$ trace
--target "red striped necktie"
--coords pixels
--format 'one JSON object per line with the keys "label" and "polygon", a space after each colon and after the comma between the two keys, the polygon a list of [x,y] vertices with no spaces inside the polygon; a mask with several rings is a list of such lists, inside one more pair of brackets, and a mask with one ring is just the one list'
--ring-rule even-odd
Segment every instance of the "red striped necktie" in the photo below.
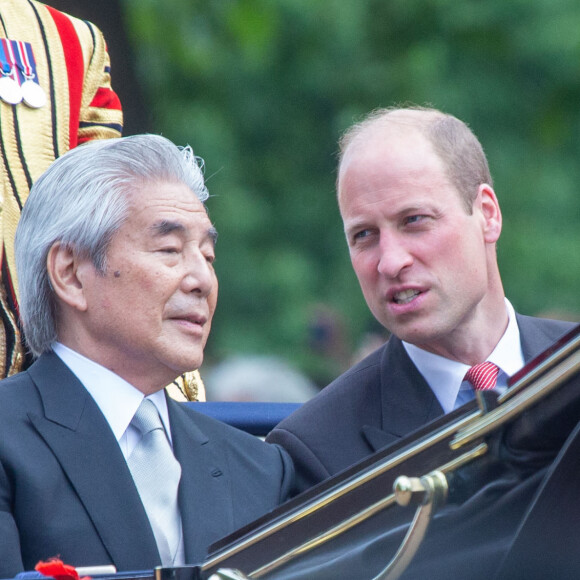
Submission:
{"label": "red striped necktie", "polygon": [[475,391],[482,390],[491,390],[495,388],[497,383],[497,379],[499,372],[499,367],[493,363],[488,361],[475,365],[469,369],[465,376],[465,380],[471,383]]}

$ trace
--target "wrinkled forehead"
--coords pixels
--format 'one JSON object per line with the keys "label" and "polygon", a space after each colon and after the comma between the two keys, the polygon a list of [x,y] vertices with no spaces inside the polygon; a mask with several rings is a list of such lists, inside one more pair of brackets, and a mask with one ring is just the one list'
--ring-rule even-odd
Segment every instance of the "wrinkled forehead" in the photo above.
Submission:
{"label": "wrinkled forehead", "polygon": [[173,226],[178,223],[181,230],[195,233],[199,230],[205,230],[211,227],[211,222],[205,205],[187,185],[181,182],[162,181],[156,182],[149,181],[130,189],[127,196],[127,209],[126,218],[122,225],[123,229],[139,229],[148,231],[161,225],[159,233],[165,232],[168,226],[162,224],[175,224],[171,226],[175,233],[179,229]]}
{"label": "wrinkled forehead", "polygon": [[156,207],[161,210],[174,208],[176,211],[199,212],[207,214],[207,209],[205,205],[187,183],[180,181],[161,180],[157,181],[149,181],[133,182],[126,190],[126,201],[129,212],[129,217],[146,209],[150,208],[154,211]]}

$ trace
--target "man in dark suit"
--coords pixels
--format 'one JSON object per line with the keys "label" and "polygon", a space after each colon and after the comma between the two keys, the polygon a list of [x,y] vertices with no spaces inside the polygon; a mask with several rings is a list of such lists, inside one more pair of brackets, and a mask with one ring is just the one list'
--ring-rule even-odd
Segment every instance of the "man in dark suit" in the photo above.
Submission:
{"label": "man in dark suit", "polygon": [[[267,512],[286,498],[294,473],[284,451],[199,414],[166,397],[163,387],[184,371],[200,366],[217,299],[217,282],[213,266],[216,234],[203,203],[208,196],[200,165],[190,148],[180,149],[162,137],[147,135],[89,143],[62,156],[36,181],[23,212],[16,238],[21,313],[27,344],[37,359],[30,369],[0,382],[0,578],[9,577],[55,555],[74,567],[113,564],[119,571],[200,562],[212,542]],[[148,408],[150,428],[136,421],[141,409]]]}
{"label": "man in dark suit", "polygon": [[322,392],[275,428],[267,440],[284,445],[294,460],[300,489],[306,489],[343,469],[473,398],[475,386],[465,379],[470,368],[485,362],[490,363],[494,388],[499,394],[506,389],[508,378],[572,327],[569,323],[519,316],[505,297],[497,262],[496,245],[502,226],[502,216],[483,149],[469,128],[456,118],[431,109],[381,109],[347,131],[342,139],[338,175],[338,200],[352,263],[368,305],[377,320],[393,334],[387,343],[325,388]]}

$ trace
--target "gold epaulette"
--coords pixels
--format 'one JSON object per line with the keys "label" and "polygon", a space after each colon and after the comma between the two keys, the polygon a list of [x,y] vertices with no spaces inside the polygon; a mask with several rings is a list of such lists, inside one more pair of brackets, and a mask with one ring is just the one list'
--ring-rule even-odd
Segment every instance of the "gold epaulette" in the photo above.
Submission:
{"label": "gold epaulette", "polygon": [[197,401],[202,402],[206,400],[205,386],[198,370],[194,370],[183,374],[166,387],[166,391],[172,399],[182,402],[191,401]]}

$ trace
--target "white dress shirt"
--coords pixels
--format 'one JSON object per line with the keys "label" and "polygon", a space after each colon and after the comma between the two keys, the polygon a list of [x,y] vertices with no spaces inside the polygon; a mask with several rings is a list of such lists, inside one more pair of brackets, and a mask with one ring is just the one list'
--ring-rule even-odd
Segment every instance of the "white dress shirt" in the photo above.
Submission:
{"label": "white dress shirt", "polygon": [[[445,413],[459,407],[475,397],[471,384],[463,380],[466,373],[470,367],[463,363],[451,360],[424,350],[414,345],[403,341],[404,348],[436,396]],[[525,363],[521,346],[520,335],[513,307],[506,298],[505,302],[509,320],[508,325],[504,334],[487,360],[497,365],[500,370],[495,391],[501,393],[506,390],[509,377],[523,367]]]}
{"label": "white dress shirt", "polygon": [[[57,355],[77,377],[93,398],[105,417],[117,440],[126,460],[139,441],[142,435],[134,426],[130,424],[137,409],[144,398],[144,394],[129,383],[111,371],[60,343],[56,342],[52,345],[53,350]],[[147,397],[154,403],[161,417],[170,445],[172,441],[167,404],[163,388],[161,390]],[[176,555],[173,564],[177,566],[185,564],[185,557],[183,535],[181,535]],[[176,523],[181,529],[181,515],[175,513]]]}
{"label": "white dress shirt", "polygon": [[[52,346],[53,350],[76,376],[93,398],[105,417],[115,436],[126,459],[141,437],[138,431],[130,424],[136,411],[144,397],[143,393],[126,381],[111,371],[60,343],[55,341]],[[163,389],[147,397],[155,404],[164,425],[169,441],[172,442],[167,403]]]}

